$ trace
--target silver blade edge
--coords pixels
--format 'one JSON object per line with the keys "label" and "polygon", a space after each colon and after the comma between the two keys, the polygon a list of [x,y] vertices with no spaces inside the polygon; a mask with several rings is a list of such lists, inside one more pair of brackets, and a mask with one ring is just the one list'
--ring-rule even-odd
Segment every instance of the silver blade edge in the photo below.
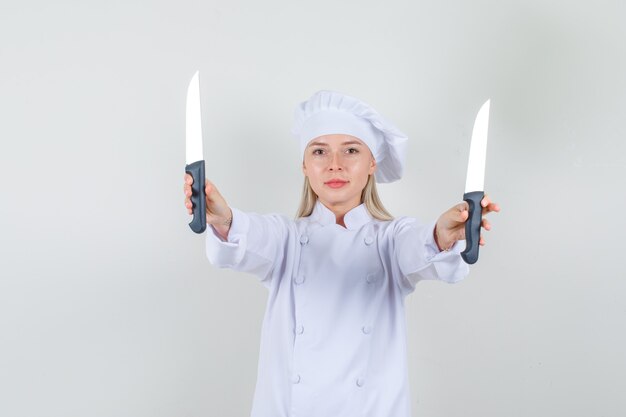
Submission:
{"label": "silver blade edge", "polygon": [[203,160],[202,135],[201,109],[200,102],[199,71],[196,71],[189,84],[187,93],[186,110],[186,161],[187,165],[200,160]]}
{"label": "silver blade edge", "polygon": [[484,185],[485,167],[487,143],[489,115],[490,98],[481,107],[476,117],[473,129],[469,155],[467,174],[466,180],[465,193],[476,191],[484,191]]}

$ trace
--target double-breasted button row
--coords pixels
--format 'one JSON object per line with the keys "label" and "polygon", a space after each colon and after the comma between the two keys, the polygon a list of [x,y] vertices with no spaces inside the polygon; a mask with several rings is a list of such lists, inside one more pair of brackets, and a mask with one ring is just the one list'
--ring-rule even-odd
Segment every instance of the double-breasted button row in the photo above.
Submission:
{"label": "double-breasted button row", "polygon": [[[369,246],[370,245],[375,241],[374,237],[370,235],[368,235],[364,237],[364,243]],[[307,244],[309,240],[308,236],[305,234],[304,234],[300,236],[300,243],[303,245]]]}
{"label": "double-breasted button row", "polygon": [[[293,278],[294,283],[298,285],[300,285],[304,283],[306,278],[305,275],[298,275]],[[379,278],[376,274],[368,274],[366,277],[366,282],[369,284],[376,282]]]}
{"label": "double-breasted button row", "polygon": [[[305,275],[296,275],[293,279],[294,283],[298,285],[300,285],[304,283],[306,278]],[[376,274],[368,274],[366,277],[366,282],[369,284],[376,282],[379,278]]]}

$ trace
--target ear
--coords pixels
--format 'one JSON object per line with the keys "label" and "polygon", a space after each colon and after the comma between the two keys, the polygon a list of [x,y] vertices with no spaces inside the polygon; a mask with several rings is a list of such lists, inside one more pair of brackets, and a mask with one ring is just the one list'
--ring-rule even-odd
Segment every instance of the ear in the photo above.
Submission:
{"label": "ear", "polygon": [[377,164],[374,158],[372,157],[369,170],[368,172],[370,176],[371,175],[375,172],[377,168]]}
{"label": "ear", "polygon": [[307,177],[306,167],[303,159],[302,166],[302,171],[305,177],[306,175]]}

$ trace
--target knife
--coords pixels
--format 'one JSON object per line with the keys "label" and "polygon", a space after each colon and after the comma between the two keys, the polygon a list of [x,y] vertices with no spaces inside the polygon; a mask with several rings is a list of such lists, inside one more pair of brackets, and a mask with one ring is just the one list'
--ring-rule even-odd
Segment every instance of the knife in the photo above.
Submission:
{"label": "knife", "polygon": [[190,228],[196,233],[201,233],[205,231],[206,227],[206,208],[205,185],[205,162],[203,157],[202,136],[201,109],[200,104],[199,71],[196,71],[189,84],[187,92],[186,111],[186,163],[185,172],[191,175],[193,179],[191,200],[193,207],[193,219],[189,224]]}
{"label": "knife", "polygon": [[473,130],[470,148],[465,191],[463,198],[469,205],[469,215],[465,225],[466,249],[460,254],[466,263],[473,264],[478,260],[480,232],[482,217],[482,209],[481,202],[484,196],[484,179],[489,116],[490,100],[488,99],[481,107],[476,117]]}

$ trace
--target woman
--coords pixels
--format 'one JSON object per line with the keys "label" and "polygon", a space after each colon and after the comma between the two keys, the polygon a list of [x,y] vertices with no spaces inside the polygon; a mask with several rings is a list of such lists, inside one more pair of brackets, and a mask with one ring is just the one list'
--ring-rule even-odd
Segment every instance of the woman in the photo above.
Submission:
{"label": "woman", "polygon": [[[402,176],[406,137],[367,104],[353,97],[330,91],[319,91],[296,108],[293,132],[299,141],[303,158],[304,190],[297,219],[293,220],[283,215],[247,213],[229,206],[214,184],[206,182],[207,232],[207,256],[212,264],[254,274],[270,292],[263,322],[257,380],[252,412],[252,417],[411,416],[407,365],[404,297],[412,292],[420,279],[437,279],[451,283],[464,279],[469,270],[459,254],[464,248],[464,224],[468,216],[467,202],[460,203],[445,212],[434,222],[422,224],[409,217],[393,218],[382,205],[376,190],[376,182],[393,182]],[[191,215],[191,177],[185,174],[185,206]],[[482,200],[483,214],[500,209],[486,197]],[[489,231],[489,222],[483,218],[482,227]]]}

